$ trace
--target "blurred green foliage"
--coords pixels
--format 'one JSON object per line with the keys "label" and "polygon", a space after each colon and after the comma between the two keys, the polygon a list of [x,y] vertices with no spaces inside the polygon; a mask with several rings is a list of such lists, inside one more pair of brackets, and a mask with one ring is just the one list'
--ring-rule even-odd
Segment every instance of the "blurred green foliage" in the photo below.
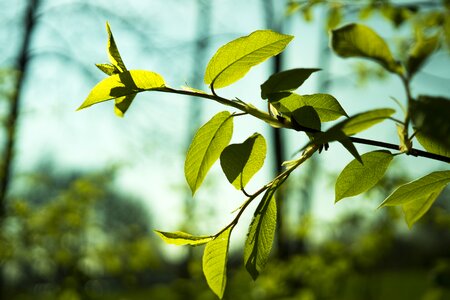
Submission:
{"label": "blurred green foliage", "polygon": [[7,215],[1,235],[0,259],[2,263],[4,276],[12,294],[26,292],[41,295],[46,299],[52,295],[56,295],[58,299],[85,299],[90,292],[98,289],[133,286],[150,270],[155,270],[161,267],[161,258],[150,233],[149,216],[141,203],[122,195],[114,190],[114,169],[90,174],[58,174],[48,167],[42,170],[26,177],[21,184],[23,188],[9,202]]}
{"label": "blurred green foliage", "polygon": [[[9,299],[97,299],[101,300],[120,299],[216,299],[208,287],[201,272],[201,247],[195,247],[190,261],[170,262],[155,245],[149,224],[150,217],[138,201],[122,195],[114,189],[114,170],[109,169],[102,172],[62,174],[47,167],[25,177],[20,188],[8,205],[8,216],[1,236],[0,259],[7,279]],[[450,220],[447,191],[413,231],[405,231],[400,210],[394,208],[381,211],[369,219],[361,213],[350,213],[336,221],[318,225],[312,216],[292,231],[301,235],[293,234],[290,247],[293,251],[284,261],[272,257],[257,281],[253,281],[241,264],[242,249],[233,252],[229,258],[228,285],[224,299],[439,299],[448,299],[450,292]],[[401,174],[384,179],[380,186],[368,195],[372,198],[387,192],[394,183],[406,180]],[[311,228],[321,228],[322,238],[318,240]],[[295,243],[301,240],[305,247],[296,247]]]}

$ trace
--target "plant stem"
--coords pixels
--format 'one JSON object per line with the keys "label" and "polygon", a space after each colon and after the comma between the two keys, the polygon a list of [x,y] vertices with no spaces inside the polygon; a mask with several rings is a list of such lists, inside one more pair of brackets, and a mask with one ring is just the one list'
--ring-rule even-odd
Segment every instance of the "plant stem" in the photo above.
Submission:
{"label": "plant stem", "polygon": [[[159,91],[198,97],[213,100],[227,106],[233,107],[266,122],[267,123],[272,126],[290,129],[294,129],[291,123],[286,122],[282,122],[276,118],[265,112],[260,110],[253,106],[249,105],[242,101],[234,101],[216,95],[186,90],[179,90],[166,87]],[[399,150],[399,145],[384,142],[380,141],[355,137],[349,137],[354,143],[370,145],[395,150]],[[412,148],[405,154],[419,157],[423,157],[448,163],[450,163],[450,157],[444,156],[413,148]],[[413,101],[410,94],[408,81],[406,78],[402,78],[407,94],[408,99],[408,104]],[[405,129],[409,123],[409,112],[405,119]],[[266,189],[262,191],[257,191],[258,195]]]}
{"label": "plant stem", "polygon": [[229,228],[234,226],[238,223],[241,216],[246,209],[252,201],[256,199],[257,197],[268,189],[272,187],[276,182],[281,181],[278,185],[279,186],[285,181],[294,170],[307,160],[320,148],[316,145],[312,145],[305,150],[300,158],[292,166],[288,168],[268,183],[262,187],[256,192],[249,197],[240,208],[238,213],[234,219],[225,227],[216,234],[214,236],[216,237]]}
{"label": "plant stem", "polygon": [[[399,150],[399,146],[395,144],[388,143],[380,141],[373,140],[355,137],[348,137],[350,138],[352,142],[360,144],[372,145],[373,146],[381,147],[394,150]],[[419,157],[423,157],[431,159],[445,162],[450,163],[450,157],[448,157],[428,152],[413,148],[411,148],[409,152],[405,154]]]}

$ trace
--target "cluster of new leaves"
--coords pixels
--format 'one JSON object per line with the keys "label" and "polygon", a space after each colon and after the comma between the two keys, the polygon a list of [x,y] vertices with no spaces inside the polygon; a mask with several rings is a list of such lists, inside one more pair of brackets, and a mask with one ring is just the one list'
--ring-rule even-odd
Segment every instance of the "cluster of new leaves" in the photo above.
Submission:
{"label": "cluster of new leaves", "polygon": [[[336,182],[336,201],[363,193],[377,184],[384,175],[395,156],[402,154],[417,155],[417,150],[412,147],[412,140],[416,138],[423,147],[441,160],[449,162],[450,156],[449,123],[447,119],[450,114],[448,99],[420,95],[416,100],[410,96],[409,80],[437,47],[437,42],[419,42],[412,48],[407,61],[402,63],[396,60],[384,40],[370,28],[357,24],[349,24],[332,32],[331,43],[333,50],[342,57],[361,57],[377,62],[388,71],[400,77],[404,83],[407,93],[404,121],[394,119],[397,123],[400,142],[395,154],[385,150],[377,150],[360,155],[353,142],[362,142],[352,136],[388,119],[396,112],[390,108],[381,108],[349,116],[334,97],[328,94],[301,95],[294,92],[318,69],[297,68],[273,74],[261,86],[261,98],[269,103],[269,112],[261,111],[254,106],[239,99],[231,100],[218,96],[216,90],[232,84],[241,78],[254,66],[283,51],[293,37],[268,30],[260,30],[230,42],[219,49],[209,62],[205,74],[205,83],[209,85],[212,93],[191,89],[176,89],[168,87],[162,77],[154,72],[139,70],[127,70],[121,58],[108,24],[108,52],[111,63],[97,65],[108,77],[95,86],[79,109],[104,101],[114,99],[116,113],[122,117],[138,92],[155,91],[188,95],[208,99],[239,110],[241,113],[219,112],[197,131],[188,150],[185,162],[185,177],[193,195],[201,185],[213,164],[219,160],[224,174],[233,187],[242,191],[246,199],[231,222],[215,235],[196,236],[183,232],[171,232],[155,231],[165,242],[178,245],[206,245],[203,256],[203,270],[209,286],[219,298],[223,297],[226,284],[226,270],[230,236],[245,209],[255,200],[259,201],[249,228],[244,248],[244,264],[251,276],[256,279],[268,260],[274,238],[277,219],[276,191],[294,170],[314,154],[335,141],[340,143],[356,158],[343,169]],[[248,194],[244,187],[262,167],[266,156],[266,142],[261,134],[255,133],[241,143],[230,144],[233,132],[233,118],[247,114],[253,116],[273,126],[306,132],[311,141],[301,149],[301,155],[296,159],[284,163],[285,170],[253,194]],[[424,215],[450,180],[450,170],[444,170],[435,172],[401,186],[382,202],[380,206],[401,206],[410,226]],[[322,130],[323,123],[334,121],[340,118],[344,119],[334,124],[326,130]],[[412,126],[414,134],[408,133]]]}

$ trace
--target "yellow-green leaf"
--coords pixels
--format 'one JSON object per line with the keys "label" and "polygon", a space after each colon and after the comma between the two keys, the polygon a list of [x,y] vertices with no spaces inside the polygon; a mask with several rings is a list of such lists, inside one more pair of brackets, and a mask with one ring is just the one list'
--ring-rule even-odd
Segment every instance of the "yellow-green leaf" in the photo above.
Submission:
{"label": "yellow-green leaf", "polygon": [[257,133],[256,133],[240,144],[231,144],[225,148],[220,156],[220,162],[222,169],[228,180],[235,188],[239,190],[245,187],[250,180],[261,168],[263,166],[266,155],[266,142],[263,136]]}
{"label": "yellow-green leaf", "polygon": [[389,71],[392,72],[401,74],[402,70],[401,65],[394,59],[388,46],[384,40],[375,32],[370,28],[364,25],[351,23],[332,31],[331,38],[331,45],[334,51],[340,56],[345,58],[350,57],[360,57],[370,59],[379,63]]}
{"label": "yellow-green leaf", "polygon": [[270,254],[274,238],[277,219],[277,210],[276,201],[274,194],[278,186],[275,185],[267,190],[256,210],[250,225],[244,248],[244,263],[247,270],[254,280],[256,280],[260,273],[262,271],[266,264]]}
{"label": "yellow-green leaf", "polygon": [[293,38],[293,36],[282,34],[268,30],[258,30],[247,36],[242,37],[228,43],[220,48],[208,63],[205,74],[205,83],[216,89],[225,87],[233,83],[243,77],[252,67],[281,52]]}
{"label": "yellow-green leaf", "polygon": [[130,106],[136,95],[137,94],[135,94],[131,95],[117,98],[115,100],[115,105],[114,110],[116,115],[120,117],[123,117],[125,113],[128,109]]}
{"label": "yellow-green leaf", "polygon": [[227,266],[229,243],[230,235],[233,227],[229,227],[212,240],[207,243],[204,251],[203,258],[203,271],[207,282],[212,291],[222,300],[225,289],[227,278]]}
{"label": "yellow-green leaf", "polygon": [[392,154],[388,151],[380,150],[366,153],[361,156],[362,164],[358,161],[356,159],[351,161],[342,171],[338,177],[335,186],[335,202],[347,197],[351,197],[362,193],[368,190],[377,184],[384,175],[389,166],[389,165],[393,158]]}
{"label": "yellow-green leaf", "polygon": [[132,70],[110,76],[101,81],[93,88],[88,96],[78,109],[79,110],[101,102],[126,96],[131,96],[143,91],[158,90],[163,90],[165,86],[164,79],[158,74],[153,72],[141,70]]}
{"label": "yellow-green leaf", "polygon": [[116,67],[120,72],[124,72],[127,71],[127,70],[123,62],[119,52],[112,33],[110,27],[109,23],[107,21],[106,26],[107,32],[108,34],[107,51],[109,59],[112,65]]}
{"label": "yellow-green leaf", "polygon": [[340,127],[345,134],[350,136],[363,131],[383,121],[388,118],[395,113],[395,109],[385,108],[377,109],[357,114],[348,119],[343,121]]}
{"label": "yellow-green leaf", "polygon": [[402,209],[404,213],[406,222],[410,228],[429,210],[441,192],[443,190],[438,190],[415,200],[402,205]]}
{"label": "yellow-green leaf", "polygon": [[109,76],[120,73],[120,72],[114,65],[110,64],[96,64],[96,67],[102,71],[104,73]]}
{"label": "yellow-green leaf", "polygon": [[165,242],[169,244],[180,245],[189,245],[196,246],[204,244],[212,240],[214,238],[211,236],[194,236],[190,234],[183,232],[179,231],[173,232],[166,232],[155,230],[155,233]]}
{"label": "yellow-green leaf", "polygon": [[[450,171],[446,170],[447,171],[436,171],[429,174],[416,180],[403,185],[398,188],[389,196],[384,200],[380,207],[387,206],[406,205],[404,204],[413,205],[417,205],[421,206],[429,201],[434,201],[440,193],[450,181]],[[412,204],[412,202],[417,202],[417,204]],[[424,207],[429,207],[429,205],[425,205]]]}
{"label": "yellow-green leaf", "polygon": [[214,163],[219,157],[222,152],[229,143],[231,139],[233,131],[233,119],[228,111],[224,111],[217,114],[199,129],[195,135],[189,148],[186,157],[184,170],[186,179],[189,185],[193,195],[202,183],[207,173]]}

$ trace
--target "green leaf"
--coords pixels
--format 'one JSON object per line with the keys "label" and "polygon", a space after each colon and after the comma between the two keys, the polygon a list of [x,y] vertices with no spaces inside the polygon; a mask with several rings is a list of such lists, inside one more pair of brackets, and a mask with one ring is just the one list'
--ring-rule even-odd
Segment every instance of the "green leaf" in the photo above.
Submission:
{"label": "green leaf", "polygon": [[342,14],[342,6],[338,5],[335,5],[328,9],[327,22],[327,30],[331,30],[338,26],[341,22],[343,17]]}
{"label": "green leaf", "polygon": [[120,73],[120,72],[114,65],[110,64],[96,64],[96,67],[102,71],[104,73],[109,76]]}
{"label": "green leaf", "polygon": [[312,106],[317,113],[319,117],[321,122],[326,122],[330,121],[335,120],[342,116],[348,116],[344,110],[336,99],[332,96],[328,94],[324,94],[300,95],[293,93],[291,94],[282,94],[281,99],[273,98],[276,101],[270,103],[276,106],[279,111],[283,113],[287,113],[292,112],[302,107],[307,106]]}
{"label": "green leaf", "polygon": [[[424,203],[424,198],[428,199],[435,194],[439,194],[450,181],[450,171],[437,171],[427,175],[416,180],[403,185],[398,188],[389,196],[381,203],[380,207],[389,206],[403,205],[418,201],[418,203]],[[437,196],[433,198],[435,200]]]}
{"label": "green leaf", "polygon": [[165,85],[164,80],[159,74],[153,72],[140,70],[132,70],[110,76],[99,82],[91,91],[83,103],[78,109],[79,110],[104,101],[121,97],[134,95],[139,92],[154,90],[164,90]]}
{"label": "green leaf", "polygon": [[275,93],[286,92],[290,92],[296,89],[302,85],[307,78],[313,73],[321,69],[308,69],[298,68],[284,71],[273,74],[261,85],[261,97],[266,100],[269,96],[269,94]]}
{"label": "green leaf", "polygon": [[227,270],[227,266],[229,243],[230,235],[233,227],[229,227],[212,240],[206,244],[203,256],[203,271],[206,278],[208,284],[212,291],[222,300],[224,292],[226,286],[227,276],[226,274]]}
{"label": "green leaf", "polygon": [[294,126],[294,129],[302,130],[303,131],[312,133],[313,132],[317,132],[321,130],[321,124],[319,116],[316,110],[311,106],[303,106],[291,112],[290,114],[292,118],[292,122]]}
{"label": "green leaf", "polygon": [[254,214],[245,243],[244,252],[244,263],[247,270],[254,280],[256,280],[259,274],[265,266],[269,257],[273,242],[275,233],[277,218],[277,212],[276,199],[274,198],[274,194],[278,186],[274,185],[266,191]]}
{"label": "green leaf", "polygon": [[445,151],[450,151],[450,124],[449,120],[450,112],[450,99],[442,97],[424,96],[420,96],[417,101],[413,101],[411,107],[411,118],[416,129],[430,140],[439,144],[447,150]]}
{"label": "green leaf", "polygon": [[383,108],[381,109],[377,109],[357,114],[342,122],[341,123],[340,127],[345,134],[350,136],[363,131],[383,121],[388,118],[395,113],[395,110],[388,108]]}
{"label": "green leaf", "polygon": [[377,184],[384,175],[389,165],[393,158],[393,155],[388,151],[381,150],[379,151],[375,151],[363,154],[361,157],[363,164],[356,160],[352,160],[343,170],[338,177],[335,186],[335,202],[347,197],[351,197],[362,193],[368,190]]}
{"label": "green leaf", "polygon": [[437,48],[439,44],[439,36],[437,35],[430,38],[419,38],[413,47],[410,51],[406,65],[408,71],[410,75],[410,78],[419,70],[428,58]]}
{"label": "green leaf", "polygon": [[349,24],[332,31],[331,38],[331,45],[334,51],[340,56],[345,58],[350,57],[360,57],[370,59],[376,61],[389,71],[395,73],[402,74],[402,70],[401,66],[393,57],[389,48],[384,40],[375,32],[370,28],[364,25],[352,23],[354,24]]}
{"label": "green leaf", "polygon": [[326,131],[314,135],[314,139],[309,144],[302,148],[303,149],[312,144],[322,145],[334,141],[338,141],[359,161],[361,159],[354,145],[348,137],[365,130],[378,123],[379,123],[388,118],[396,111],[388,108],[383,109],[378,109],[360,113],[338,123]]}
{"label": "green leaf", "polygon": [[401,206],[404,213],[406,221],[410,229],[415,222],[416,222],[430,209],[432,205],[438,197],[441,192],[444,188],[444,187],[440,190],[438,190],[420,198],[416,199],[415,201],[409,202]]}
{"label": "green leaf", "polygon": [[136,95],[137,94],[132,94],[134,95],[123,96],[125,97],[120,97],[115,99],[115,105],[114,110],[116,115],[120,117],[123,117],[125,113],[128,109],[130,106]]}
{"label": "green leaf", "polygon": [[293,36],[278,33],[268,30],[258,30],[247,36],[239,38],[221,47],[215,54],[209,62],[205,74],[205,83],[216,89],[230,85],[244,76],[250,69],[250,68],[283,51],[286,46],[293,38]]}
{"label": "green leaf", "polygon": [[226,111],[224,111],[217,114],[199,129],[195,135],[188,150],[185,162],[185,176],[193,195],[202,183],[207,173],[216,160],[217,160],[222,152],[229,143],[231,139],[233,131],[233,120],[230,113]]}
{"label": "green leaf", "polygon": [[361,163],[362,163],[362,159],[353,143],[347,135],[341,131],[337,131],[339,132],[336,132],[337,140],[340,144],[344,146],[355,159]]}
{"label": "green leaf", "polygon": [[266,155],[266,142],[263,136],[257,133],[255,133],[243,143],[239,144],[232,144],[226,147],[220,156],[220,160],[221,166],[229,182],[238,190],[244,188],[249,181],[261,168],[263,166]]}
{"label": "green leaf", "polygon": [[450,149],[445,147],[440,141],[437,141],[433,139],[428,138],[428,137],[420,132],[418,132],[415,136],[419,143],[423,146],[426,151],[440,155],[448,157],[450,157]]}
{"label": "green leaf", "polygon": [[108,36],[107,51],[111,64],[115,67],[121,72],[123,72],[127,71],[127,70],[123,62],[117,47],[112,33],[110,27],[109,23],[107,21],[106,26]]}
{"label": "green leaf", "polygon": [[190,234],[183,232],[179,231],[173,232],[166,232],[155,230],[155,234],[156,232],[160,238],[165,242],[169,244],[180,245],[189,245],[196,246],[204,244],[212,240],[214,238],[211,236],[194,236]]}

